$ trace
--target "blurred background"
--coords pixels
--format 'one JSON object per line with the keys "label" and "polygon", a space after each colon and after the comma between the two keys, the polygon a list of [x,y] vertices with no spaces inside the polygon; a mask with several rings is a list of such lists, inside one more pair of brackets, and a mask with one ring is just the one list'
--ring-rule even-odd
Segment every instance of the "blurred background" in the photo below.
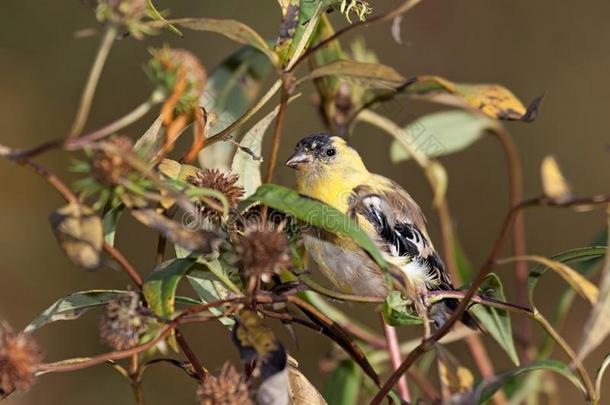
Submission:
{"label": "blurred background", "polygon": [[[402,26],[403,45],[396,44],[390,36],[390,23],[376,24],[343,37],[344,44],[361,35],[383,63],[395,67],[404,77],[434,73],[459,82],[503,83],[525,102],[546,93],[540,116],[534,123],[507,123],[521,154],[525,179],[525,197],[540,194],[539,166],[544,155],[554,154],[577,194],[584,195],[607,192],[610,164],[608,126],[610,44],[610,2],[598,0],[583,5],[579,2],[474,0],[449,1],[425,0],[405,16]],[[89,28],[100,29],[91,10],[77,1],[2,0],[0,10],[4,17],[0,26],[0,144],[16,147],[31,147],[43,141],[63,136],[69,131],[85,79],[98,46],[99,37],[75,38],[75,32]],[[97,288],[125,288],[125,275],[106,268],[92,274],[76,268],[59,250],[48,223],[48,214],[64,203],[37,175],[0,159],[0,222],[2,229],[0,236],[0,317],[19,330],[55,300],[73,291]],[[473,264],[478,268],[488,253],[508,207],[506,163],[498,141],[489,135],[467,150],[441,159],[449,174],[448,198],[461,241]],[[165,44],[194,51],[209,71],[238,45],[216,34],[186,31],[184,39],[165,33],[142,41],[126,38],[115,45],[102,76],[87,128],[92,130],[130,111],[147,97],[152,88],[142,69],[149,56],[147,47]],[[80,404],[131,403],[131,389],[111,367],[102,365],[84,371],[43,376],[28,393],[15,395],[6,401],[11,404]],[[548,255],[588,244],[606,225],[603,211],[580,213],[566,210],[534,209],[525,214],[529,253]],[[371,169],[394,179],[408,189],[427,214],[433,239],[439,241],[438,225],[431,209],[431,192],[419,168],[412,161],[394,165],[389,160],[390,137],[369,126],[358,125],[352,141]],[[266,37],[275,39],[281,14],[275,0],[239,1],[156,1],[159,9],[170,9],[172,17],[209,17],[241,19]],[[106,352],[97,335],[98,310],[90,312],[77,321],[56,323],[35,333],[48,361]],[[143,382],[148,404],[194,403],[196,384],[168,365],[150,367]],[[206,366],[216,372],[226,358],[237,362],[237,353],[223,327],[209,323],[184,330]],[[280,158],[284,162],[298,138],[323,127],[311,102],[312,87],[305,87],[304,96],[289,105]],[[125,217],[118,232],[118,244],[142,274],[151,270],[156,235]],[[303,372],[319,387],[323,387],[324,375],[319,372],[319,361],[332,346],[326,339],[298,328],[299,349],[283,331],[279,332],[290,351],[300,361]],[[548,312],[564,285],[550,273],[538,291],[541,310]],[[586,304],[577,300],[564,331],[569,341],[577,345],[582,328]],[[439,107],[403,99],[404,110],[392,112],[400,125]],[[38,160],[69,179],[74,179],[66,170],[70,157],[56,150]],[[488,337],[484,339],[500,371],[511,367],[507,358]],[[342,306],[377,327],[377,318],[370,306]],[[499,268],[509,300],[514,297],[512,266]],[[135,140],[154,119],[152,114],[123,132]],[[292,186],[292,172],[281,166],[275,182]],[[594,370],[610,345],[591,354],[589,367]],[[581,401],[571,386],[564,386],[566,404]],[[376,13],[394,6],[397,0],[374,1]],[[456,353],[464,351],[461,343],[449,346]],[[335,27],[346,22],[335,12]],[[400,331],[403,337],[413,336],[414,331]]]}

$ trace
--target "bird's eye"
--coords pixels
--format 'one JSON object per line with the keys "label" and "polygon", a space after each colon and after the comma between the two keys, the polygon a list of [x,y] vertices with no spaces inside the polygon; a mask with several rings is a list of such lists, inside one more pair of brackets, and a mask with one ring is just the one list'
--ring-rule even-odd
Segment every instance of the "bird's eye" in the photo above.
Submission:
{"label": "bird's eye", "polygon": [[330,157],[330,156],[334,156],[336,154],[336,150],[333,148],[326,150],[326,155]]}

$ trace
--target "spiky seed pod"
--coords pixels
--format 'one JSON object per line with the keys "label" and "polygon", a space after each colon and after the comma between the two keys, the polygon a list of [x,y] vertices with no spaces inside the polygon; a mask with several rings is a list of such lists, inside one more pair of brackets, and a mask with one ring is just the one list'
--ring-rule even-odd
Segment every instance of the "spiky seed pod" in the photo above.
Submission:
{"label": "spiky seed pod", "polygon": [[38,347],[30,335],[22,333],[18,334],[14,333],[10,327],[6,324],[0,322],[0,397],[7,395],[15,390],[24,391],[28,389],[33,385],[35,378],[35,374],[42,357]]}
{"label": "spiky seed pod", "polygon": [[[107,185],[112,186],[118,185],[120,179],[128,175],[132,170],[131,166],[125,161],[120,153],[114,154],[107,153],[102,150],[97,150],[93,156],[91,161],[93,169],[93,173],[97,180]],[[133,145],[132,141],[127,136],[116,136],[108,141],[112,146],[125,153],[131,152]]]}
{"label": "spiky seed pod", "polygon": [[260,276],[264,281],[268,281],[271,275],[290,265],[290,258],[288,252],[288,239],[281,226],[273,230],[270,226],[258,224],[246,228],[244,237],[239,239],[239,243],[237,247],[237,251],[246,276]]}
{"label": "spiky seed pod", "polygon": [[121,297],[107,304],[105,313],[101,317],[98,326],[99,326],[100,336],[107,344],[117,350],[126,350],[137,346],[146,329],[148,321],[139,311],[140,307],[140,300],[138,294],[133,293]]}
{"label": "spiky seed pod", "polygon": [[217,378],[212,377],[208,378],[198,389],[197,394],[199,401],[201,405],[231,405],[235,404],[244,405],[252,405],[253,403],[250,397],[249,389],[244,377],[239,374],[231,363],[225,363],[222,368],[220,373]]}
{"label": "spiky seed pod", "polygon": [[[236,184],[239,178],[236,174],[230,175],[223,173],[217,169],[205,169],[198,172],[193,176],[189,176],[186,181],[197,187],[212,189],[223,194],[227,200],[229,209],[236,208],[238,203],[244,195],[244,189]],[[201,205],[201,213],[202,217],[216,223],[220,222],[221,218],[221,213],[214,209],[205,205]],[[219,205],[221,202],[214,199]]]}
{"label": "spiky seed pod", "polygon": [[149,74],[154,83],[164,89],[169,94],[173,94],[172,98],[177,97],[179,100],[174,100],[175,104],[175,109],[177,113],[183,113],[190,112],[199,107],[199,99],[203,92],[204,87],[207,80],[207,75],[203,66],[196,56],[189,51],[182,49],[173,49],[166,47],[151,50],[152,58],[149,63]]}

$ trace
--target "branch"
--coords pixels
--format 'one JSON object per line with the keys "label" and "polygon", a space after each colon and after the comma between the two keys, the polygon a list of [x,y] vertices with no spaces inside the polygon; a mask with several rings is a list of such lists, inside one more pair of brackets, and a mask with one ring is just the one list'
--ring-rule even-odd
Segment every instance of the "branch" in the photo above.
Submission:
{"label": "branch", "polygon": [[83,91],[80,102],[78,111],[71,129],[68,139],[75,138],[82,132],[88,117],[93,99],[101,74],[109,53],[117,36],[117,28],[114,24],[110,24],[107,28],[101,42],[95,59],[88,77],[87,82]]}
{"label": "branch", "polygon": [[276,167],[280,144],[282,131],[284,126],[286,109],[289,97],[289,94],[287,88],[286,78],[283,78],[280,102],[278,113],[276,119],[276,123],[272,143],[272,147],[265,177],[265,183],[269,183],[272,181],[274,172]]}

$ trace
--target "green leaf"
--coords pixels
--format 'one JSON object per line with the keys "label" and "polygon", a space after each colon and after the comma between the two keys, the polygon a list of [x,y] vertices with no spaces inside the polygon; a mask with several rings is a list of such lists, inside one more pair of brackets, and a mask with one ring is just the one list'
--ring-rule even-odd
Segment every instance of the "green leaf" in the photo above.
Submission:
{"label": "green leaf", "polygon": [[314,79],[322,77],[339,75],[343,78],[353,81],[360,85],[372,88],[381,88],[385,89],[397,87],[404,83],[406,79],[395,70],[388,66],[376,63],[370,63],[347,60],[338,60],[318,67],[297,81],[298,84],[310,79]]}
{"label": "green leaf", "polygon": [[[255,48],[251,46],[243,46],[214,68],[206,84],[200,103],[208,112],[213,112],[216,116],[216,121],[212,129],[215,134],[226,128],[244,114],[255,100],[259,93],[263,82],[272,70],[272,66],[267,57]],[[200,159],[202,167],[222,169],[228,171],[230,167],[235,146],[228,142],[219,142],[203,149],[200,153]]]}
{"label": "green leaf", "polygon": [[300,0],[299,5],[299,15],[298,22],[295,28],[295,32],[287,54],[284,59],[289,61],[285,65],[285,69],[289,70],[293,68],[295,63],[301,56],[307,48],[312,38],[320,18],[330,0],[309,1],[311,0]]}
{"label": "green leaf", "polygon": [[[608,248],[601,246],[592,246],[594,247],[589,247],[573,249],[553,256],[550,259],[557,262],[564,263],[577,263],[597,259],[604,256]],[[528,280],[528,290],[530,305],[534,306],[534,293],[538,282],[541,277],[549,268],[545,265],[539,264],[529,273]]]}
{"label": "green leaf", "polygon": [[[514,344],[510,315],[507,310],[481,305],[475,305],[468,310],[480,322],[483,327],[497,342],[506,352],[515,365],[519,365],[519,359]],[[479,294],[504,302],[506,300],[501,281],[495,274],[491,273],[486,278],[479,288]]]}
{"label": "green leaf", "polygon": [[38,316],[25,328],[24,332],[30,333],[50,323],[61,320],[71,320],[76,319],[88,310],[95,307],[102,306],[114,300],[123,295],[131,294],[127,291],[117,290],[90,290],[73,293],[57,301]]}
{"label": "green leaf", "polygon": [[174,314],[176,288],[179,282],[191,268],[195,264],[195,259],[188,258],[184,259],[172,259],[162,263],[150,273],[146,276],[142,290],[150,309],[157,315],[162,317],[169,318]]}
{"label": "green leaf", "polygon": [[402,326],[420,324],[422,323],[422,319],[413,312],[409,303],[403,299],[399,291],[391,291],[386,298],[383,304],[383,315],[386,323],[393,326]]}
{"label": "green leaf", "polygon": [[192,30],[214,32],[223,35],[232,40],[245,45],[250,45],[256,48],[265,54],[274,65],[278,65],[278,57],[270,48],[266,40],[261,37],[256,31],[247,25],[239,21],[228,19],[198,18],[184,18],[166,21],[168,23],[177,25]]}
{"label": "green leaf", "polygon": [[115,235],[118,224],[119,219],[125,207],[124,205],[120,204],[112,208],[105,213],[102,220],[104,235],[105,242],[109,244],[110,246],[114,246]]}
{"label": "green leaf", "polygon": [[519,367],[507,372],[482,381],[470,394],[465,403],[471,404],[476,403],[483,404],[493,396],[499,389],[513,378],[523,373],[538,370],[546,370],[554,372],[562,376],[580,390],[581,393],[585,394],[586,390],[580,381],[567,365],[561,362],[553,360],[540,360],[523,367]]}
{"label": "green leaf", "polygon": [[264,184],[256,190],[254,194],[239,204],[242,209],[258,202],[291,215],[307,223],[339,235],[348,236],[361,247],[368,252],[381,268],[387,269],[387,265],[376,245],[364,231],[360,228],[358,224],[339,211],[317,200],[303,196],[291,189],[273,184]]}
{"label": "green leaf", "polygon": [[[487,131],[496,131],[501,125],[496,121],[481,115],[459,110],[434,113],[424,116],[406,126],[404,132],[401,136],[405,142],[410,143],[429,158],[434,158],[463,150],[474,143]],[[390,154],[391,162],[396,163],[412,158],[399,141],[395,140],[391,144]]]}
{"label": "green leaf", "polygon": [[343,360],[338,365],[327,380],[323,395],[328,404],[335,405],[356,405],[358,402],[359,394],[362,378],[362,373],[359,367],[351,360]]}
{"label": "green leaf", "polygon": [[[148,4],[147,2],[149,13],[152,19],[158,21],[167,22],[167,21],[163,16],[156,8],[153,3],[152,0],[148,0]],[[167,24],[167,30],[181,37],[183,37],[183,35],[181,31],[177,29],[174,25],[170,24]]]}

